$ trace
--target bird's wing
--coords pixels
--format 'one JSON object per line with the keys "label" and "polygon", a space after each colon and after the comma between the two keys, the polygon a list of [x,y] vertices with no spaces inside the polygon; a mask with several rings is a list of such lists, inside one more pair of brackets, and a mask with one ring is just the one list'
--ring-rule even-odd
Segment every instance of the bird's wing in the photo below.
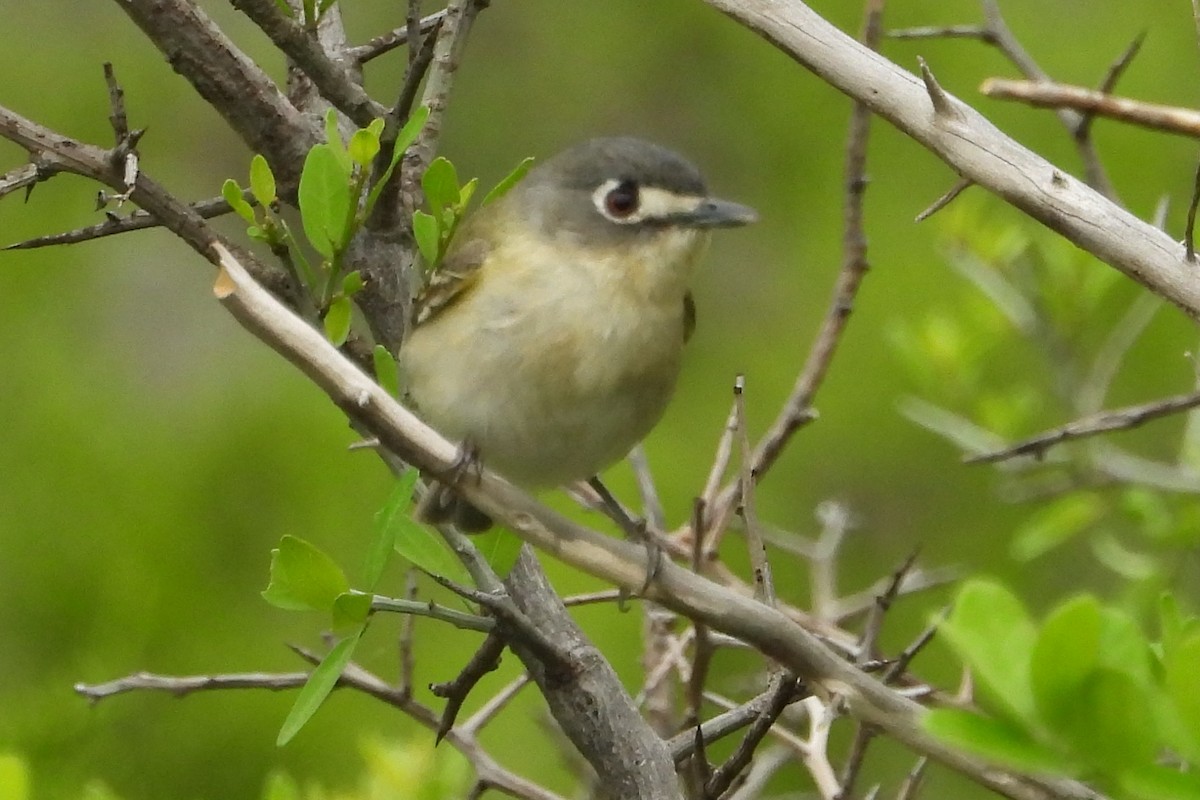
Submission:
{"label": "bird's wing", "polygon": [[414,300],[414,322],[419,326],[452,305],[466,294],[478,279],[480,268],[486,259],[490,248],[484,239],[473,239],[456,248],[444,258],[438,269],[432,273],[428,283]]}

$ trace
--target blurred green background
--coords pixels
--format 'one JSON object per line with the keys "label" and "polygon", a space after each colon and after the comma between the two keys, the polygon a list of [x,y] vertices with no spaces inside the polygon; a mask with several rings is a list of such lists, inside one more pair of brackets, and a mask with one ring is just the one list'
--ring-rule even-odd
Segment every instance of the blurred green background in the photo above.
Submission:
{"label": "blurred green background", "polygon": [[[166,234],[143,232],[72,247],[0,255],[0,748],[28,758],[38,798],[73,797],[93,778],[128,800],[259,797],[266,773],[281,766],[303,783],[350,788],[361,768],[360,741],[411,735],[410,723],[368,698],[339,692],[290,746],[276,750],[274,738],[293,698],[287,693],[129,694],[89,707],[70,687],[145,670],[175,675],[300,669],[284,642],[319,646],[320,619],[277,611],[262,601],[270,549],[284,533],[307,538],[356,570],[390,478],[372,456],[345,450],[354,437],[336,409],[293,369],[243,331],[212,299],[210,267]],[[761,431],[786,395],[826,306],[839,261],[843,150],[849,102],[759,39],[696,0],[506,0],[482,13],[458,77],[441,152],[488,187],[526,155],[545,156],[585,136],[625,131],[681,149],[703,168],[714,191],[760,209],[758,226],[720,234],[696,283],[700,321],[676,400],[647,446],[672,523],[683,520],[704,477],[727,410],[734,373],[747,373],[750,421]],[[896,329],[936,309],[952,314],[968,289],[946,266],[939,247],[956,212],[999,228],[1031,224],[974,188],[960,202],[964,209],[916,226],[913,217],[955,182],[946,166],[882,123],[871,140],[867,213],[872,269],[819,405],[821,420],[801,433],[758,495],[760,515],[784,528],[813,535],[815,504],[832,497],[847,503],[860,522],[846,546],[840,572],[846,588],[860,588],[921,546],[924,563],[1001,574],[1040,604],[1100,580],[1071,547],[1026,566],[1006,556],[1012,528],[1030,512],[997,500],[994,472],[961,466],[955,449],[900,417],[896,401],[916,389],[888,343]],[[214,197],[225,177],[244,179],[250,155],[112,2],[0,0],[0,104],[85,141],[110,142],[101,62],[112,61],[125,88],[132,125],[149,129],[141,145],[143,169],[186,198]],[[1003,10],[1019,38],[1050,73],[1063,81],[1093,84],[1137,32],[1149,32],[1144,50],[1120,86],[1128,96],[1196,106],[1197,39],[1186,3],[1136,0],[1004,0]],[[973,41],[888,42],[885,54],[909,68],[923,55],[947,88],[975,105],[1017,139],[1077,174],[1071,143],[1051,114],[980,99],[975,89],[985,76],[1014,74],[998,53]],[[1145,218],[1164,194],[1173,200],[1168,229],[1179,237],[1197,152],[1192,142],[1098,122],[1095,134],[1113,180],[1131,210]],[[1113,398],[1130,403],[1190,387],[1193,328],[1177,311],[1164,309],[1120,377]],[[94,185],[65,176],[0,204],[1,243],[95,222]],[[571,787],[563,751],[544,742],[538,699],[527,693],[485,739],[501,759],[565,792]],[[417,623],[417,684],[452,678],[477,639],[425,622]],[[639,618],[603,606],[578,613],[623,675],[636,680]],[[888,27],[976,22],[981,12],[970,0],[924,0],[888,8]],[[241,45],[277,76],[283,67],[261,34],[223,2],[201,2]],[[346,18],[356,41],[397,25],[403,4],[349,0]],[[931,595],[903,603],[885,640],[903,644],[945,598]],[[395,621],[376,625],[360,653],[385,675],[394,675]],[[397,87],[403,56],[396,53],[369,68],[369,89],[388,99]],[[844,30],[858,30],[861,2],[828,0],[813,5]],[[807,596],[804,569],[781,561],[781,591],[801,604]],[[733,658],[720,662],[726,687],[747,686],[755,663]],[[1137,290],[1125,285],[1107,318],[1088,320],[1101,335]],[[1151,452],[1179,432],[1164,422],[1138,440]],[[553,566],[564,591],[596,586],[593,581]],[[0,172],[23,162],[20,149],[0,141]],[[619,467],[613,485],[627,495],[633,484]],[[516,670],[510,658],[490,689]],[[1047,410],[1042,427],[1065,421]],[[388,587],[401,592],[398,569]]]}

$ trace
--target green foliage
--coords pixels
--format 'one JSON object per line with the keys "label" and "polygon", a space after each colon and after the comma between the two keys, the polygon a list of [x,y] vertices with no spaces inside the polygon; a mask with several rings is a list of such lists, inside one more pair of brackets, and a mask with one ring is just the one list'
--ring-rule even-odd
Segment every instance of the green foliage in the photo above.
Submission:
{"label": "green foliage", "polygon": [[392,800],[399,797],[408,800],[448,800],[466,796],[472,781],[471,771],[465,759],[451,748],[435,748],[429,737],[418,737],[394,742],[374,738],[365,740],[359,747],[365,766],[357,789],[331,793],[319,786],[312,786],[305,790],[285,772],[275,772],[268,778],[262,796],[264,800],[328,800],[335,797],[339,800]]}
{"label": "green foliage", "polygon": [[[396,552],[415,566],[430,574],[443,576],[460,583],[470,584],[470,578],[461,563],[448,548],[440,535],[412,519],[411,506],[416,473],[412,471],[408,478],[398,481],[384,506],[376,516],[377,542],[389,542]],[[382,545],[377,544],[375,552],[380,552]]]}
{"label": "green foliage", "polygon": [[[428,210],[415,210],[412,220],[414,239],[428,271],[437,270],[466,212],[478,186],[478,179],[474,178],[460,186],[456,169],[451,162],[439,156],[430,165],[422,177],[422,186]],[[504,195],[526,174],[533,164],[533,158],[525,158],[487,193],[482,204],[486,205]]]}
{"label": "green foliage", "polygon": [[[1073,597],[1055,607],[1039,627],[1010,590],[995,582],[972,579],[961,588],[951,615],[939,628],[944,638],[975,677],[980,714],[960,709],[934,709],[925,717],[926,728],[947,742],[1019,769],[1063,774],[1096,781],[1115,797],[1146,800],[1168,797],[1200,797],[1200,777],[1187,771],[1200,753],[1200,703],[1196,689],[1196,664],[1200,663],[1200,620],[1183,617],[1172,598],[1162,600],[1162,643],[1150,642],[1125,611],[1104,605],[1090,594]],[[1183,769],[1163,765],[1180,763]]]}
{"label": "green foliage", "polygon": [[[221,193],[236,213],[250,224],[247,235],[268,245],[312,297],[328,340],[341,346],[349,336],[353,320],[352,298],[365,284],[359,272],[344,270],[343,261],[349,244],[365,222],[405,151],[415,140],[428,115],[428,108],[419,108],[398,133],[389,159],[372,181],[373,170],[382,147],[385,123],[379,119],[353,133],[345,145],[340,138],[335,111],[329,111],[324,122],[327,140],[314,146],[306,156],[297,191],[302,226],[308,243],[322,259],[313,267],[279,212],[276,180],[264,157],[256,155],[250,164],[250,192],[258,208],[246,201],[243,190],[234,180],[225,180]],[[320,11],[330,4],[322,2]]]}
{"label": "green foliage", "polygon": [[0,753],[0,800],[27,800],[30,795],[30,781],[27,767],[24,760],[14,754]]}
{"label": "green foliage", "polygon": [[[960,448],[968,457],[1000,449],[1012,442],[1117,405],[1107,399],[1133,348],[1162,303],[1144,294],[1130,297],[1118,274],[1051,234],[993,222],[980,206],[965,205],[948,216],[942,249],[947,264],[962,278],[952,308],[931,308],[889,332],[892,348],[921,397],[904,399],[900,408],[910,420]],[[1165,461],[1119,451],[1121,440],[1111,433],[1104,438],[1056,444],[1038,457],[1023,456],[997,465],[1007,495],[1037,499],[1039,504],[1015,530],[1009,552],[1021,562],[1040,558],[1072,542],[1084,542],[1097,562],[1150,598],[1172,583],[1179,571],[1179,554],[1200,542],[1200,510],[1178,491],[1197,484],[1188,449],[1175,443]]]}

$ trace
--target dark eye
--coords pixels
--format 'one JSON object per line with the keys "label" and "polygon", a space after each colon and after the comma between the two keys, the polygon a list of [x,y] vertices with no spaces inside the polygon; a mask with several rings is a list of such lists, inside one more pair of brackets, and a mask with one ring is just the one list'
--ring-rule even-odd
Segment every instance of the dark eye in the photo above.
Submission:
{"label": "dark eye", "polygon": [[639,204],[639,192],[637,184],[632,181],[623,181],[607,193],[604,200],[605,209],[614,218],[625,218],[637,211]]}

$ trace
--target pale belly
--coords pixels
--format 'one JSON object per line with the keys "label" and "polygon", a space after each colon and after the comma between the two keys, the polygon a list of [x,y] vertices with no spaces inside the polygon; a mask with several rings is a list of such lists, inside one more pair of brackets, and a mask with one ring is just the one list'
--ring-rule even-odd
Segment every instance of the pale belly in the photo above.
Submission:
{"label": "pale belly", "polygon": [[493,322],[484,329],[467,331],[438,317],[416,331],[400,354],[410,397],[422,417],[451,440],[468,442],[477,448],[483,463],[518,483],[532,488],[549,487],[591,477],[624,457],[659,421],[670,399],[679,372],[683,341],[682,296],[677,303],[635,314],[613,309],[591,327],[581,326],[571,307],[558,308],[552,313],[489,314]]}

